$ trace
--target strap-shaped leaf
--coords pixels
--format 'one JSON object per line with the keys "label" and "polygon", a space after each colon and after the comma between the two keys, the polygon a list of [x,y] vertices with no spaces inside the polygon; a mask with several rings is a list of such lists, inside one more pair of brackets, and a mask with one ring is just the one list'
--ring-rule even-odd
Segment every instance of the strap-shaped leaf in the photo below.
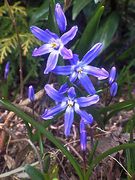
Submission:
{"label": "strap-shaped leaf", "polygon": [[30,123],[33,126],[49,140],[58,148],[59,148],[68,159],[74,168],[80,179],[81,180],[83,180],[83,174],[81,169],[79,165],[75,159],[67,149],[63,146],[59,140],[58,140],[49,132],[38,122],[34,120],[28,115],[15,106],[9,102],[5,100],[0,100],[0,104],[7,109],[14,112],[15,114],[24,120],[24,122]]}
{"label": "strap-shaped leaf", "polygon": [[100,19],[102,15],[104,10],[104,6],[100,6],[96,11],[95,13],[88,23],[82,35],[76,48],[76,51],[80,56],[81,57],[88,51],[89,47],[89,46],[92,42],[94,36],[98,27],[100,20]]}

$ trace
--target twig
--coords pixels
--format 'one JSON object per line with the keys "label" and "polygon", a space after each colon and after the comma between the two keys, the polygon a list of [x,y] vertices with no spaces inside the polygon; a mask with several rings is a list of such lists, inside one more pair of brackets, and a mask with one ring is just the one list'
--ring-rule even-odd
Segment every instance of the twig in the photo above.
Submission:
{"label": "twig", "polygon": [[[44,93],[44,89],[41,90],[35,94],[35,101],[39,100],[43,97]],[[26,106],[30,104],[31,102],[28,98],[26,99],[25,100],[20,102],[19,105],[22,106]],[[5,123],[6,125],[8,123],[9,119],[10,119],[16,114],[14,112],[10,112],[6,118]]]}
{"label": "twig", "polygon": [[[15,169],[5,173],[1,174],[0,173],[0,178],[4,178],[12,175],[20,172],[25,170],[25,166],[23,167],[19,167]],[[37,162],[30,164],[31,166],[35,166],[39,164],[38,160]]]}
{"label": "twig", "polygon": [[29,143],[35,152],[37,156],[40,166],[40,169],[43,173],[43,166],[41,158],[35,146],[30,139],[22,138],[24,139],[18,139],[10,141],[12,142],[16,142],[25,141]]}
{"label": "twig", "polygon": [[[71,146],[71,142],[67,143],[64,139],[60,138],[57,139],[59,139],[65,143],[64,146],[66,146],[64,147],[69,146],[70,150],[71,148],[73,152],[78,156],[81,161],[83,161],[83,159],[81,155],[77,152],[73,146]],[[75,141],[72,141],[73,144]]]}
{"label": "twig", "polygon": [[109,155],[109,157],[116,161],[123,169],[127,174],[130,178],[132,178],[131,174],[127,171],[125,167],[115,158],[113,156]]}

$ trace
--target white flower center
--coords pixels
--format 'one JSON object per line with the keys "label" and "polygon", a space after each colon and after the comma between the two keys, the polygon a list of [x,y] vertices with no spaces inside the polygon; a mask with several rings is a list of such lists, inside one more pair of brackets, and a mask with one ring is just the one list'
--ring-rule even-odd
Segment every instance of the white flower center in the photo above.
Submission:
{"label": "white flower center", "polygon": [[83,71],[84,70],[80,67],[79,67],[75,70],[79,73],[82,73]]}
{"label": "white flower center", "polygon": [[70,98],[68,101],[68,106],[72,107],[74,104],[74,103]]}

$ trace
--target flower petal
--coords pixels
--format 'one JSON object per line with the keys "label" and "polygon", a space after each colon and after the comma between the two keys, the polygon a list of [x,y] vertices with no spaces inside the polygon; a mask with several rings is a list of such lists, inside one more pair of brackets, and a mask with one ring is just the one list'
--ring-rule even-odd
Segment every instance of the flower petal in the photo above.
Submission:
{"label": "flower petal", "polygon": [[98,56],[102,49],[102,44],[100,43],[98,43],[94,45],[84,56],[81,63],[83,65],[87,65],[93,61],[95,57],[96,58]]}
{"label": "flower petal", "polygon": [[48,84],[44,86],[46,87],[45,88],[46,94],[54,100],[58,102],[62,102],[62,101],[64,98],[65,97],[61,94],[55,89],[50,85]]}
{"label": "flower petal", "polygon": [[55,68],[58,60],[59,53],[56,51],[52,51],[54,52],[51,52],[48,58],[46,68],[44,72],[44,74],[47,74]]}
{"label": "flower petal", "polygon": [[112,84],[114,81],[116,77],[116,67],[112,67],[110,72],[109,79],[109,84]]}
{"label": "flower petal", "polygon": [[62,75],[67,75],[71,74],[72,70],[72,66],[68,65],[66,66],[56,66],[56,68],[51,72]]}
{"label": "flower petal", "polygon": [[60,38],[64,45],[66,44],[74,38],[78,30],[78,27],[77,26],[73,26],[70,30],[62,35],[61,38]]}
{"label": "flower petal", "polygon": [[48,29],[46,29],[45,32],[47,32],[53,39],[50,40],[59,39],[58,35],[52,32]]}
{"label": "flower petal", "polygon": [[84,120],[85,124],[92,124],[93,122],[93,118],[91,114],[89,114],[85,111],[80,110],[79,106],[76,102],[74,108],[75,106],[75,112],[80,115],[83,120]]}
{"label": "flower petal", "polygon": [[85,89],[88,93],[93,95],[94,94],[96,93],[95,89],[90,79],[87,75],[83,73],[79,73],[78,76],[78,80],[79,78],[80,82]]}
{"label": "flower petal", "polygon": [[79,61],[79,56],[77,54],[73,54],[73,58],[69,60],[71,65],[76,65]]}
{"label": "flower petal", "polygon": [[76,97],[76,94],[75,89],[76,88],[72,87],[68,90],[68,95],[71,99]]}
{"label": "flower petal", "polygon": [[8,61],[5,66],[4,73],[4,79],[7,79],[9,73],[10,63],[9,61]]}
{"label": "flower petal", "polygon": [[112,97],[116,96],[118,88],[118,86],[117,82],[113,82],[111,85],[110,89],[110,93]]}
{"label": "flower petal", "polygon": [[72,107],[68,106],[65,113],[64,120],[65,134],[65,136],[69,136],[70,134],[71,129],[74,117],[74,111]]}
{"label": "flower petal", "polygon": [[85,73],[89,74],[96,77],[100,80],[102,80],[108,78],[109,74],[104,68],[100,68],[102,69],[92,66],[84,66],[83,68]]}
{"label": "flower petal", "polygon": [[64,32],[66,30],[67,22],[65,15],[59,3],[57,3],[55,7],[55,15],[56,21],[61,32]]}
{"label": "flower petal", "polygon": [[36,26],[31,26],[30,29],[32,33],[33,33],[35,37],[44,42],[47,43],[53,38],[49,33],[46,32],[48,31],[45,31]]}
{"label": "flower petal", "polygon": [[76,81],[78,74],[79,73],[74,72],[70,75],[69,79],[71,83],[72,82]]}
{"label": "flower petal", "polygon": [[45,44],[40,47],[38,48],[35,48],[32,54],[32,56],[40,56],[51,52],[53,49],[50,44]]}
{"label": "flower petal", "polygon": [[32,103],[34,101],[35,97],[34,89],[32,85],[30,85],[28,89],[28,97]]}
{"label": "flower petal", "polygon": [[66,47],[63,46],[60,50],[60,54],[63,58],[64,59],[69,59],[73,58],[73,55],[71,50],[66,48]]}
{"label": "flower petal", "polygon": [[78,104],[79,104],[80,107],[85,107],[90,106],[97,103],[99,100],[99,96],[97,95],[92,95],[94,96],[86,97],[81,97],[76,99]]}
{"label": "flower petal", "polygon": [[56,106],[50,109],[46,110],[45,111],[43,115],[41,115],[41,118],[46,120],[47,119],[51,119],[56,115],[61,112],[65,109],[67,105],[66,102],[62,102],[64,103],[59,104]]}
{"label": "flower petal", "polygon": [[58,92],[62,94],[66,93],[69,88],[68,85],[68,83],[64,83],[63,86],[62,84]]}

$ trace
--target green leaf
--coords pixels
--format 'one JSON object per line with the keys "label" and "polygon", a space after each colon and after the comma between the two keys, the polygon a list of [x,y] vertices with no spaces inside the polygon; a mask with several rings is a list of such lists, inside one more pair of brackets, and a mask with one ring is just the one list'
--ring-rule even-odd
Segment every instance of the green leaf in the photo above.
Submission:
{"label": "green leaf", "polygon": [[76,51],[80,56],[82,59],[82,56],[86,53],[89,48],[89,46],[92,42],[94,36],[98,27],[100,20],[100,19],[102,15],[104,10],[104,6],[100,6],[96,11],[94,15],[90,20],[87,25],[82,35],[81,36],[80,40],[76,48]]}
{"label": "green leaf", "polygon": [[77,16],[80,12],[86,5],[90,3],[90,0],[85,0],[77,1],[79,0],[74,0],[73,5],[72,16],[72,20],[75,20]]}
{"label": "green leaf", "polygon": [[107,121],[115,114],[121,111],[122,110],[130,110],[134,108],[135,106],[135,100],[127,100],[127,101],[116,103],[113,105],[111,105],[102,109],[101,109],[100,113],[102,114],[106,114],[105,119],[105,121]]}
{"label": "green leaf", "polygon": [[83,174],[81,169],[79,165],[75,159],[69,151],[63,146],[59,140],[58,140],[49,132],[38,122],[36,121],[28,115],[20,110],[20,109],[15,106],[9,102],[5,100],[0,100],[1,105],[5,107],[7,109],[14,112],[18,116],[24,120],[24,122],[28,122],[29,123],[33,126],[49,140],[58,148],[59,148],[68,159],[74,168],[80,179],[81,180],[83,180]]}
{"label": "green leaf", "polygon": [[31,10],[30,15],[31,19],[30,17],[30,25],[34,24],[39,21],[43,18],[43,19],[47,18],[47,17],[49,10],[49,0],[45,0],[47,1],[44,1],[42,5],[35,10],[36,11]]}
{"label": "green leaf", "polygon": [[112,39],[118,27],[119,21],[119,17],[117,13],[115,12],[113,12],[107,19],[103,25],[98,29],[93,41],[93,45],[98,42],[99,42],[103,43],[103,47],[104,49],[107,48],[112,41]]}
{"label": "green leaf", "polygon": [[97,157],[96,156],[95,160],[93,160],[87,171],[86,175],[86,179],[84,180],[89,180],[89,178],[91,174],[94,167],[95,167],[104,159],[109,155],[110,155],[119,151],[131,148],[131,149],[135,148],[135,143],[125,143],[127,144],[123,144],[110,149],[101,154]]}
{"label": "green leaf", "polygon": [[58,27],[56,23],[54,14],[55,8],[55,0],[50,0],[49,8],[49,12],[47,24],[48,29],[51,30],[51,31],[56,33],[59,34],[59,32]]}
{"label": "green leaf", "polygon": [[45,179],[42,173],[37,169],[32,166],[28,165],[26,165],[25,168],[25,170],[31,178],[33,180],[45,180]]}
{"label": "green leaf", "polygon": [[125,131],[129,133],[133,131],[135,128],[135,115],[133,115],[132,118],[129,119],[127,125],[126,123]]}
{"label": "green leaf", "polygon": [[48,173],[48,172],[50,165],[50,155],[46,155],[45,157],[44,164],[44,172],[47,173]]}

